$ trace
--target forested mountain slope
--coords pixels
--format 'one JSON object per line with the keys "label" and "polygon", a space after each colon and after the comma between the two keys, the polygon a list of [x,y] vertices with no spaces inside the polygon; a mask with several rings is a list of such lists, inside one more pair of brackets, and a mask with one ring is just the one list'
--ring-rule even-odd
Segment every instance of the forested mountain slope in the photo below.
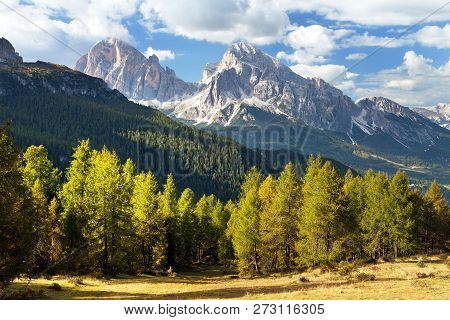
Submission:
{"label": "forested mountain slope", "polygon": [[[90,138],[93,148],[100,148],[104,145],[117,152],[122,159],[130,157],[137,163],[139,170],[151,170],[162,180],[169,172],[173,172],[180,188],[189,186],[197,193],[214,193],[223,198],[235,197],[245,172],[254,165],[266,172],[275,172],[290,160],[294,160],[303,167],[304,159],[301,155],[280,150],[274,152],[253,150],[214,133],[187,126],[172,120],[158,111],[129,102],[119,91],[109,89],[105,82],[65,67],[41,62],[12,65],[0,64],[0,123],[11,121],[16,143],[22,147],[34,144],[42,144],[48,149],[50,157],[59,167],[64,168],[68,163],[72,149],[80,140]],[[344,170],[344,166],[335,162],[336,165]]]}

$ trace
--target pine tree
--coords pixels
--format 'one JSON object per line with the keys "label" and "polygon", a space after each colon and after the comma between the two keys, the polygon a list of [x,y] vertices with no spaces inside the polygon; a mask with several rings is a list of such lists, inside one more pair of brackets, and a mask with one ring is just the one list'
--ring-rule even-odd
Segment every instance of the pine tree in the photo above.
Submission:
{"label": "pine tree", "polygon": [[238,261],[238,266],[241,273],[260,273],[260,267],[259,263],[260,257],[261,244],[260,229],[260,215],[261,203],[258,194],[258,190],[262,180],[261,174],[254,166],[247,174],[244,183],[243,183],[236,216],[233,220],[233,232],[232,239]]}

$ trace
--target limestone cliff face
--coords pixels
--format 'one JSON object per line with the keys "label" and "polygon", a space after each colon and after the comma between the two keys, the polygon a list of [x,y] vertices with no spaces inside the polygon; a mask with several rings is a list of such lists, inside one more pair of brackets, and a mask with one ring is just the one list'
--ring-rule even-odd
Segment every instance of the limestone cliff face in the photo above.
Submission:
{"label": "limestone cliff face", "polygon": [[176,99],[180,99],[196,91],[196,86],[177,78],[175,72],[169,68],[163,68],[159,63],[159,59],[154,55],[147,58],[140,52],[127,43],[117,39],[110,39],[98,42],[88,53],[80,58],[75,65],[75,70],[83,72],[89,75],[103,79],[112,88],[118,90],[130,99],[139,100],[150,100],[167,101]]}
{"label": "limestone cliff face", "polygon": [[22,58],[15,50],[15,49],[8,40],[4,38],[0,38],[0,63],[12,64],[16,64],[23,63],[23,59]]}

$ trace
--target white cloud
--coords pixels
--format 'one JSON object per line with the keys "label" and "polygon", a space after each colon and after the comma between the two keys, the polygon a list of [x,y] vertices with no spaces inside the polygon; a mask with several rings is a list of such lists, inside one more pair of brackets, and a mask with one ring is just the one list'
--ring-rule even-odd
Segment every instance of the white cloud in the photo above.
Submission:
{"label": "white cloud", "polygon": [[160,61],[171,60],[175,58],[175,54],[173,51],[169,50],[163,50],[153,49],[152,47],[148,47],[144,53],[145,56],[148,57],[153,55],[153,54],[157,56]]}
{"label": "white cloud", "polygon": [[144,0],[139,9],[143,17],[142,22],[149,30],[167,32],[198,40],[205,40],[211,42],[228,43],[238,40],[246,40],[255,44],[266,44],[273,43],[281,39],[289,25],[289,18],[286,12],[273,0],[227,0],[221,1],[199,0],[194,1],[176,0]]}
{"label": "white cloud", "polygon": [[366,33],[351,36],[343,41],[342,46],[345,47],[361,47],[365,46],[372,47],[382,47],[393,48],[405,46],[414,44],[415,41],[411,35],[406,35],[397,39],[392,37],[380,37],[371,35],[370,36],[368,32],[364,32]]}
{"label": "white cloud", "polygon": [[342,90],[347,90],[356,87],[352,79],[358,76],[358,75],[354,73],[348,72],[346,67],[341,65],[330,64],[320,65],[315,65],[297,64],[290,67],[294,72],[304,77],[313,78],[320,78],[326,81]]}
{"label": "white cloud", "polygon": [[441,28],[437,26],[426,26],[424,27],[416,33],[416,37],[417,41],[426,46],[441,48],[450,48],[450,24],[446,24],[445,26]]}
{"label": "white cloud", "polygon": [[[87,0],[71,0],[67,1],[45,0],[36,0],[25,3],[23,1],[5,0],[4,2],[7,6],[0,4],[0,34],[9,40],[26,61],[34,61],[38,59],[72,66],[79,57],[79,53],[85,53],[92,44],[101,39],[109,37],[116,37],[133,42],[133,39],[128,30],[121,21],[135,12],[135,1],[115,0],[106,2]],[[69,49],[51,36],[54,36],[73,50]]]}
{"label": "white cloud", "polygon": [[334,0],[278,0],[280,6],[287,10],[306,12],[314,12],[330,20],[356,23],[362,25],[373,25],[377,26],[394,25],[409,25],[413,24],[429,15],[427,21],[431,22],[436,21],[448,21],[450,14],[450,4],[437,11],[435,11],[444,5],[446,1],[438,0],[409,0],[408,2],[402,1],[374,0],[355,1],[353,0],[342,0],[338,1]]}
{"label": "white cloud", "polygon": [[336,41],[353,32],[346,29],[331,29],[318,25],[302,26],[297,27],[286,35],[284,42],[295,50],[291,55],[281,50],[277,55],[278,58],[283,59],[290,62],[303,64],[322,63],[326,61],[325,56],[330,54],[337,46]]}
{"label": "white cloud", "polygon": [[345,58],[347,60],[361,60],[367,57],[367,54],[363,53],[350,53],[352,54],[348,54]]}
{"label": "white cloud", "polygon": [[448,89],[450,86],[450,59],[443,65],[436,67],[432,65],[433,60],[417,54],[413,51],[408,51],[405,54],[401,65],[393,69],[386,69],[367,76],[358,83],[358,88],[352,89],[352,94],[355,98],[359,98],[369,96],[384,96],[407,106],[414,106],[433,105],[441,101],[448,101]]}

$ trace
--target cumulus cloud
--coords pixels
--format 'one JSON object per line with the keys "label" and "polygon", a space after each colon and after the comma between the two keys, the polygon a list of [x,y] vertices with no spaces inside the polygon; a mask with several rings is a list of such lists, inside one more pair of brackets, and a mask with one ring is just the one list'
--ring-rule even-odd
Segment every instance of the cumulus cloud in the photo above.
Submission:
{"label": "cumulus cloud", "polygon": [[169,50],[163,50],[153,49],[152,47],[148,47],[144,53],[144,55],[148,57],[154,55],[156,55],[159,59],[161,61],[169,60],[173,60],[175,58],[175,54],[173,51]]}
{"label": "cumulus cloud", "polygon": [[[100,39],[111,37],[121,38],[133,43],[133,39],[128,30],[121,21],[135,12],[135,5],[136,1],[116,0],[105,2],[86,0],[68,1],[44,0],[35,0],[27,2],[12,0],[5,0],[4,4],[0,4],[0,34],[12,42],[18,52],[28,61],[41,60],[64,64],[71,66],[79,57],[79,53],[84,53],[94,43]],[[66,46],[55,40],[52,36],[63,42]],[[73,49],[69,50],[67,46]]]}
{"label": "cumulus cloud", "polygon": [[313,12],[330,20],[356,23],[362,25],[384,26],[389,25],[411,25],[422,19],[429,14],[434,13],[426,20],[430,22],[437,21],[447,21],[450,14],[450,5],[442,6],[446,3],[441,0],[430,0],[426,1],[420,0],[409,0],[406,4],[401,1],[391,1],[369,0],[356,2],[353,0],[304,0],[300,1],[296,0],[278,0],[279,5],[285,9],[290,11]]}
{"label": "cumulus cloud", "polygon": [[174,0],[170,1],[162,0],[144,0],[139,10],[142,15],[142,24],[150,30],[167,32],[193,39],[213,42],[228,43],[238,40],[245,40],[258,45],[273,43],[281,39],[289,25],[289,18],[285,10],[278,5],[276,1],[268,0],[259,1],[255,0],[227,0],[221,1],[199,0],[194,1]]}
{"label": "cumulus cloud", "polygon": [[324,27],[320,25],[313,25],[309,26],[299,26],[287,34],[284,40],[285,44],[291,47],[295,50],[293,53],[289,54],[283,51],[279,52],[276,56],[280,59],[295,63],[307,64],[316,63],[323,63],[325,60],[325,56],[328,55],[337,48],[336,41],[351,33],[351,30],[343,29],[332,29]]}
{"label": "cumulus cloud", "polygon": [[441,27],[437,26],[426,26],[424,27],[416,33],[416,37],[417,41],[423,45],[432,47],[443,48],[450,48],[450,24],[447,24],[441,28]]}
{"label": "cumulus cloud", "polygon": [[450,86],[450,59],[443,65],[436,67],[432,65],[432,60],[416,53],[413,51],[409,51],[404,54],[403,61],[401,65],[393,69],[382,70],[374,74],[368,75],[358,83],[358,88],[353,89],[351,94],[357,98],[369,96],[384,96],[407,106],[414,106],[433,105],[442,101],[448,101],[448,89]]}
{"label": "cumulus cloud", "polygon": [[320,78],[328,82],[342,90],[346,90],[351,89],[356,87],[352,79],[358,76],[358,75],[354,73],[348,72],[346,66],[332,64],[316,65],[297,64],[290,67],[296,73],[304,77],[313,78]]}

